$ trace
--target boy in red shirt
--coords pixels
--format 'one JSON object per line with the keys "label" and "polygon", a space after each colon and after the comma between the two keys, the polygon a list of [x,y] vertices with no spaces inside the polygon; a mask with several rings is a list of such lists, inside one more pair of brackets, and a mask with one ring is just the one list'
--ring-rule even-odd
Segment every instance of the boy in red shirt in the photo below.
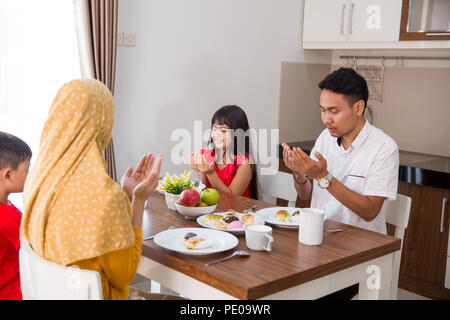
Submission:
{"label": "boy in red shirt", "polygon": [[22,296],[20,284],[19,261],[20,238],[19,240],[20,225],[22,214],[8,199],[9,194],[23,192],[24,185],[28,172],[32,152],[28,145],[20,139],[8,133],[0,132],[0,300],[21,300]]}

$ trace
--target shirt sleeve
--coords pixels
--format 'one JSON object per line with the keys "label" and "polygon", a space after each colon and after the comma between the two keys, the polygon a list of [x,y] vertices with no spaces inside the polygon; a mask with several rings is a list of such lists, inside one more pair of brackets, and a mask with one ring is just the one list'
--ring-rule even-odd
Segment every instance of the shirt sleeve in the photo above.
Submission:
{"label": "shirt sleeve", "polygon": [[12,244],[16,250],[20,250],[20,240],[19,235],[20,231],[21,215],[19,212],[14,212],[14,210],[7,210],[2,216],[0,224],[0,232],[3,238],[8,242]]}
{"label": "shirt sleeve", "polygon": [[114,251],[99,257],[102,268],[111,285],[117,288],[123,288],[129,286],[135,277],[141,256],[142,250],[142,229],[134,226],[135,240],[134,246],[122,250]]}
{"label": "shirt sleeve", "polygon": [[365,195],[379,196],[394,200],[396,199],[398,184],[399,158],[399,153],[397,145],[394,143],[391,145],[386,145],[382,148],[370,167],[369,171],[367,175],[363,193]]}
{"label": "shirt sleeve", "polygon": [[315,153],[317,150],[317,141],[315,145],[310,152],[310,155],[309,155],[311,159],[315,160],[313,161],[318,161],[315,155]]}

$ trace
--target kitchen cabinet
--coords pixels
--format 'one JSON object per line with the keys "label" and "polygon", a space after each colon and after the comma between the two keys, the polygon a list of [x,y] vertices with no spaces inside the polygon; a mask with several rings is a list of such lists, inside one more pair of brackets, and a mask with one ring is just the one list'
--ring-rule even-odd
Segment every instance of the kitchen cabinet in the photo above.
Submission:
{"label": "kitchen cabinet", "polygon": [[[422,33],[400,32],[407,27],[408,15],[405,15],[405,4],[410,0],[305,0],[303,14],[303,49],[399,49],[406,48],[411,49],[418,48],[431,49],[450,48],[450,42],[446,36],[427,35],[428,38],[436,41],[409,41],[413,40],[424,40],[416,35]],[[408,33],[408,37],[403,36]]]}
{"label": "kitchen cabinet", "polygon": [[450,289],[445,288],[447,256],[448,252],[450,210],[449,211],[450,190],[407,183],[399,181],[398,193],[412,197],[410,217],[408,226],[405,232],[402,254],[399,278],[399,287],[425,296],[437,299],[450,299]]}
{"label": "kitchen cabinet", "polygon": [[402,0],[305,0],[304,13],[303,38],[303,42],[351,42],[384,41],[398,41],[399,36]]}
{"label": "kitchen cabinet", "polygon": [[450,40],[450,13],[450,1],[446,0],[433,0],[429,1],[417,0],[403,0],[401,17],[400,34],[400,41],[411,41],[424,40],[428,41],[445,40]]}
{"label": "kitchen cabinet", "polygon": [[319,0],[306,0],[304,7],[303,34],[303,41],[320,42],[343,42],[347,41],[347,37],[348,13],[348,0],[335,1]]}

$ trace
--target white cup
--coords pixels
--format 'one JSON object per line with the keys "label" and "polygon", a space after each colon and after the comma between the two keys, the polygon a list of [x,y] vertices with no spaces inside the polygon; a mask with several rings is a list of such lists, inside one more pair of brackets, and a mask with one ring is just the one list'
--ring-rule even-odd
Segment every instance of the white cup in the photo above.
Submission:
{"label": "white cup", "polygon": [[249,225],[245,231],[247,249],[248,248],[252,250],[263,251],[261,250],[272,251],[272,243],[274,242],[274,238],[272,236],[272,229],[270,226],[262,225]]}
{"label": "white cup", "polygon": [[308,245],[320,245],[323,240],[324,218],[324,211],[320,209],[308,208],[300,209],[299,226],[299,235],[298,239],[300,243]]}

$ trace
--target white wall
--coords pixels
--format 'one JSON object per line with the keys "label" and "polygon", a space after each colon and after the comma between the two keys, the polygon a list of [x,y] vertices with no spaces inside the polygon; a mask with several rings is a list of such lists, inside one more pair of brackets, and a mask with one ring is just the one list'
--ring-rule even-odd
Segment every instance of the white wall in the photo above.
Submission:
{"label": "white wall", "polygon": [[317,64],[284,62],[282,66],[281,88],[280,95],[280,116],[279,120],[280,126],[280,138],[281,142],[288,142],[316,140],[324,128],[321,118],[321,114],[319,106],[320,90],[318,84],[330,73],[331,67],[330,63]]}
{"label": "white wall", "polygon": [[202,120],[204,129],[209,128],[211,116],[220,106],[236,103],[246,111],[251,128],[278,128],[281,65],[283,61],[317,63],[331,63],[331,51],[312,51],[304,52],[301,48],[301,18],[303,14],[303,0],[120,0],[119,5],[119,31],[136,32],[136,47],[118,47],[115,101],[116,105],[115,126],[114,134],[118,175],[122,174],[129,164],[136,163],[144,152],[163,153],[165,157],[162,172],[179,173],[186,167],[173,165],[170,160],[171,149],[179,142],[170,142],[171,133],[178,128],[193,130],[195,120]]}

